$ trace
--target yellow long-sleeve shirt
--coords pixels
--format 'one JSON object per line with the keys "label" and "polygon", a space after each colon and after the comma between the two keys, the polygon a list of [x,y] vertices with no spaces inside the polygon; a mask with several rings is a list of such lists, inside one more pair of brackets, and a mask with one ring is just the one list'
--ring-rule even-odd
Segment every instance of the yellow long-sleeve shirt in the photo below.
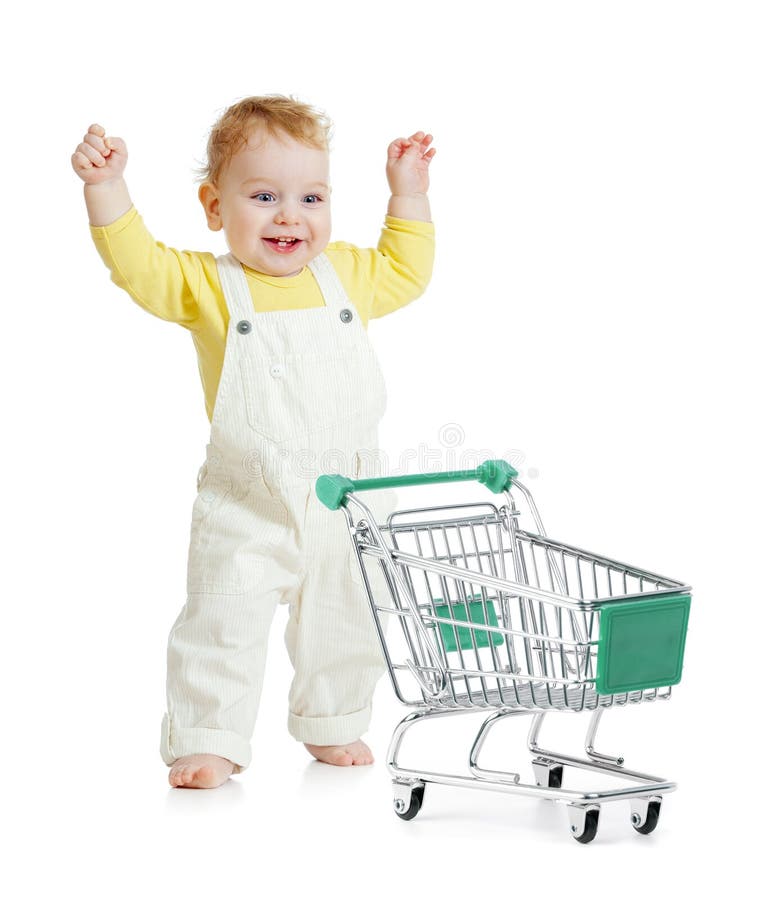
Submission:
{"label": "yellow long-sleeve shirt", "polygon": [[[134,301],[157,317],[180,324],[190,331],[196,348],[207,414],[211,420],[224,358],[229,315],[219,279],[215,257],[212,253],[174,250],[154,240],[136,209],[132,208],[108,226],[89,226],[94,242],[115,283],[129,293]],[[360,249],[346,242],[330,243],[325,251],[340,278],[364,325],[371,319],[386,315],[420,296],[430,279],[434,253],[434,227],[431,223],[387,217],[376,249]],[[245,267],[255,311],[259,312],[310,308],[324,305],[324,301],[311,271],[306,267],[298,275],[284,278],[269,276]]]}

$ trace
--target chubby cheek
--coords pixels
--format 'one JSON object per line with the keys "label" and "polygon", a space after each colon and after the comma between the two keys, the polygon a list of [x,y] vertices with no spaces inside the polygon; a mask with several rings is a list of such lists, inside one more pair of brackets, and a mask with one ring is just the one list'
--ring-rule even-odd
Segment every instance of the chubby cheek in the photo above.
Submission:
{"label": "chubby cheek", "polygon": [[331,221],[329,216],[327,220],[319,224],[319,226],[315,232],[315,241],[319,250],[324,250],[331,238]]}
{"label": "chubby cheek", "polygon": [[258,240],[262,230],[262,224],[256,221],[251,215],[236,216],[231,223],[231,230],[235,241],[248,245]]}
{"label": "chubby cheek", "polygon": [[247,211],[240,217],[241,226],[245,232],[254,236],[259,236],[266,227],[267,229],[269,222],[269,217],[251,213],[253,212]]}
{"label": "chubby cheek", "polygon": [[324,232],[318,235],[314,243],[318,252],[324,251],[330,240],[330,231],[328,232]]}

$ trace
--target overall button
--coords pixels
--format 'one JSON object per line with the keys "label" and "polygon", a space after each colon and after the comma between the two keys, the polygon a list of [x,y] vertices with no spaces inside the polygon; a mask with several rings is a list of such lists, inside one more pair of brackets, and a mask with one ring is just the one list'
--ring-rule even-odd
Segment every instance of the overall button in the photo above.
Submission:
{"label": "overall button", "polygon": [[274,363],[270,368],[270,373],[273,377],[278,378],[282,377],[284,373],[284,366],[279,363]]}
{"label": "overall button", "polygon": [[340,318],[343,323],[348,323],[352,321],[353,315],[352,311],[348,309],[343,309],[340,313]]}
{"label": "overall button", "polygon": [[252,327],[252,323],[246,320],[242,320],[237,323],[237,330],[242,334],[247,334],[251,331]]}

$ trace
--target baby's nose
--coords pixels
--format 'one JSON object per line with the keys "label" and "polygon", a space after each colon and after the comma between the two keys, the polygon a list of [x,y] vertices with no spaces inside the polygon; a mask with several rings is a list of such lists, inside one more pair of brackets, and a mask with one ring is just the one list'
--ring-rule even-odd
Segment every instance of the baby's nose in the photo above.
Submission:
{"label": "baby's nose", "polygon": [[284,203],[278,210],[274,220],[276,224],[296,224],[299,220],[299,214],[298,209],[294,203]]}

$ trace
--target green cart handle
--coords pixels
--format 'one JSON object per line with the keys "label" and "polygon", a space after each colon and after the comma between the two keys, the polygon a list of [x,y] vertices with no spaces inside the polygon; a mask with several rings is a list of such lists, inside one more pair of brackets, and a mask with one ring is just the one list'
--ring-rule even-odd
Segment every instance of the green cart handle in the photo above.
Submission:
{"label": "green cart handle", "polygon": [[337,474],[319,476],[316,482],[316,493],[321,502],[330,509],[335,510],[344,505],[348,494],[359,491],[475,480],[485,485],[494,493],[501,493],[509,488],[512,480],[519,472],[504,460],[488,460],[475,469],[437,473],[419,474],[352,480]]}

